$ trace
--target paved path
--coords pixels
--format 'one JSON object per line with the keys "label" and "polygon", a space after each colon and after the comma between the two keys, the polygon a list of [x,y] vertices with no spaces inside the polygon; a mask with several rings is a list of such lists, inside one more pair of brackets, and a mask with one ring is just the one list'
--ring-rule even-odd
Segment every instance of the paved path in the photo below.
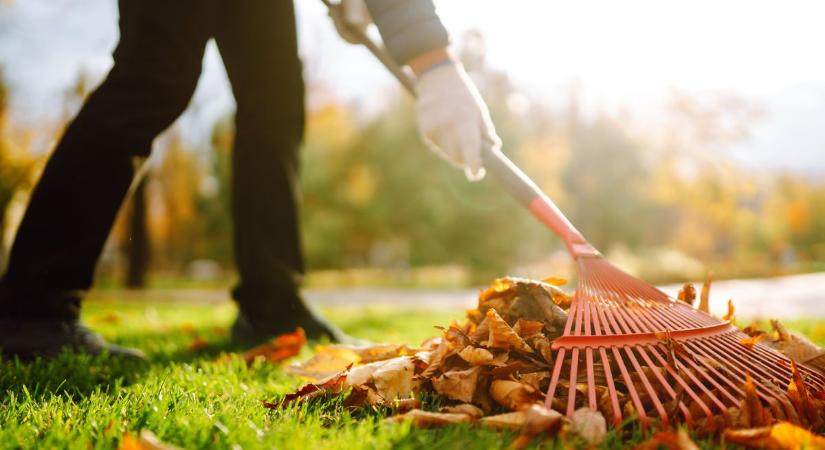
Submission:
{"label": "paved path", "polygon": [[[825,272],[764,279],[718,281],[713,283],[711,291],[711,312],[720,315],[725,313],[727,298],[733,298],[737,316],[755,318],[802,318],[825,319]],[[373,288],[356,288],[352,289],[310,289],[305,293],[310,302],[319,306],[341,305],[433,309],[466,309],[474,306],[478,293],[476,289],[458,290],[386,289]],[[217,303],[228,301],[227,293],[220,290],[155,290],[139,292],[97,292],[96,297],[142,300],[148,298],[160,300]],[[680,285],[661,286],[670,295],[675,296]]]}

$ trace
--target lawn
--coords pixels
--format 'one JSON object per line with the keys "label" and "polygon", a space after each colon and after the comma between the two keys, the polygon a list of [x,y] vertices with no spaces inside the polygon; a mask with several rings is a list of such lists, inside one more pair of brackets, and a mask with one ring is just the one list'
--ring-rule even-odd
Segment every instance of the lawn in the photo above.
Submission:
{"label": "lawn", "polygon": [[[460,426],[437,430],[417,430],[405,425],[386,426],[379,422],[388,412],[376,409],[352,414],[333,401],[327,405],[312,404],[275,412],[264,409],[261,401],[274,399],[298,386],[302,381],[284,374],[278,366],[258,362],[249,368],[242,362],[216,362],[221,353],[231,351],[226,330],[235,313],[232,304],[198,304],[93,302],[85,306],[84,319],[107,338],[124,345],[140,347],[149,354],[149,362],[129,362],[65,353],[55,360],[24,364],[14,361],[0,361],[0,449],[27,448],[116,448],[124,433],[148,429],[167,442],[186,448],[268,448],[291,449],[328,448],[498,448],[508,446],[514,435]],[[340,308],[323,311],[350,334],[376,341],[417,343],[438,332],[432,327],[462,316],[462,311],[424,311]],[[822,343],[822,329],[814,322],[795,322],[790,326],[812,334]],[[623,444],[613,436],[604,444],[605,448],[623,448]],[[198,337],[208,344],[199,350],[191,348]],[[300,358],[308,356],[312,350],[306,349]],[[547,447],[562,447],[555,441]]]}

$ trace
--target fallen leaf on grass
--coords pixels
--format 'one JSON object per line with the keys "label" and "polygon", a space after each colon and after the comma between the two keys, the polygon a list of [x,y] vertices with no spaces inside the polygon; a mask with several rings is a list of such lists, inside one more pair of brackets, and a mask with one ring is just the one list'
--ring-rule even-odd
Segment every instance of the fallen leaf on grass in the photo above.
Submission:
{"label": "fallen leaf on grass", "polygon": [[669,431],[664,431],[656,432],[650,439],[632,448],[635,450],[657,450],[663,448],[670,450],[700,450],[696,444],[690,437],[688,433],[684,428],[680,428],[677,432]]}
{"label": "fallen leaf on grass", "polygon": [[599,411],[590,409],[586,406],[575,411],[572,417],[573,430],[590,445],[597,445],[603,441],[607,432],[606,421],[604,417]]}
{"label": "fallen leaf on grass", "polygon": [[188,351],[193,353],[201,350],[209,346],[208,342],[203,337],[199,335],[195,335],[193,340],[187,348]]}
{"label": "fallen leaf on grass", "polygon": [[264,358],[267,362],[274,363],[299,354],[306,341],[304,330],[298,327],[295,332],[287,334],[280,335],[268,342],[252,349],[243,354],[242,358],[247,364],[251,364],[256,359],[260,357]]}
{"label": "fallen leaf on grass", "polygon": [[420,428],[436,428],[454,424],[465,423],[469,423],[472,419],[469,415],[460,413],[440,413],[424,411],[419,409],[414,409],[406,413],[386,418],[384,421],[388,423],[398,423],[407,421],[411,422],[412,426]]}
{"label": "fallen leaf on grass", "polygon": [[761,448],[771,450],[825,449],[825,437],[814,435],[809,431],[788,422],[783,421],[770,426],[736,430],[725,430],[724,435],[726,441],[751,448]]}
{"label": "fallen leaf on grass", "polygon": [[307,384],[292,393],[285,395],[283,399],[278,403],[270,402],[264,402],[263,406],[269,409],[278,409],[283,408],[293,403],[300,402],[312,398],[327,394],[336,394],[341,393],[346,386],[345,382],[346,378],[346,374],[338,374],[316,384],[314,383]]}
{"label": "fallen leaf on grass", "polygon": [[450,413],[465,414],[469,416],[475,420],[480,418],[484,416],[484,412],[479,408],[469,403],[464,403],[457,405],[451,406],[447,406],[440,408],[440,412],[446,413]]}
{"label": "fallen leaf on grass", "polygon": [[413,381],[415,367],[414,363],[410,357],[398,357],[383,362],[372,374],[372,378],[378,394],[385,400],[391,400],[401,397],[407,397],[413,393],[418,383]]}
{"label": "fallen leaf on grass", "polygon": [[440,394],[450,399],[465,402],[472,402],[476,391],[479,375],[481,368],[476,366],[466,370],[445,372],[441,376],[433,378],[431,381],[434,389]]}
{"label": "fallen leaf on grass", "polygon": [[539,405],[534,405],[524,411],[525,425],[521,428],[522,432],[511,445],[510,448],[516,450],[522,449],[526,446],[536,437],[543,434],[548,435],[553,435],[560,429],[563,422],[562,415],[556,411],[544,407]]}
{"label": "fallen leaf on grass", "polygon": [[541,401],[543,395],[531,385],[511,380],[494,380],[490,386],[490,395],[494,401],[507,408],[515,411],[527,409],[533,405]]}
{"label": "fallen leaf on grass", "polygon": [[316,380],[325,378],[345,370],[350,366],[361,361],[361,357],[355,352],[349,348],[341,346],[318,346],[315,350],[315,354],[309,359],[303,362],[289,365],[284,371],[291,375],[300,376]]}
{"label": "fallen leaf on grass", "polygon": [[89,320],[93,323],[100,324],[116,324],[120,323],[122,319],[120,315],[114,312],[109,312],[104,314],[96,316],[94,316]]}
{"label": "fallen leaf on grass", "polygon": [[179,447],[169,444],[163,442],[148,430],[142,430],[137,438],[133,437],[130,433],[126,433],[121,440],[118,450],[181,450]]}

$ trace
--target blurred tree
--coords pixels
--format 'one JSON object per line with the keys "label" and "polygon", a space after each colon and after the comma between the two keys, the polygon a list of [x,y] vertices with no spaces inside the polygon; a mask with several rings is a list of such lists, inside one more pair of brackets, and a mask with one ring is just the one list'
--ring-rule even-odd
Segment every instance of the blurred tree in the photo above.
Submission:
{"label": "blurred tree", "polygon": [[27,153],[25,149],[20,147],[12,135],[9,122],[8,113],[9,89],[0,69],[0,273],[2,273],[5,264],[7,251],[6,234],[6,211],[17,193],[30,187],[31,175],[35,161],[33,157]]}

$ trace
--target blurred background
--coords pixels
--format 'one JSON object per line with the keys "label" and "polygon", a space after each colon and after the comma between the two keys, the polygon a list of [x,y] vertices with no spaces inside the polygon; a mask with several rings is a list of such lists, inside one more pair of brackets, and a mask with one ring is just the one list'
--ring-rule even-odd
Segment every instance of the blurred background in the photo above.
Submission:
{"label": "blurred background", "polygon": [[[748,278],[821,271],[825,268],[825,65],[823,54],[825,5],[819,2],[659,1],[436,0],[458,52],[492,110],[506,153],[525,168],[589,239],[615,263],[651,282],[666,283],[702,278],[711,270],[720,278]],[[476,286],[504,274],[540,277],[574,275],[560,242],[490,182],[466,183],[462,174],[428,152],[418,139],[411,102],[366,51],[340,41],[320,1],[300,0],[296,1],[308,94],[308,128],[303,152],[304,242],[310,272],[307,282],[313,288],[360,286],[446,288]],[[234,279],[228,185],[234,104],[217,49],[210,43],[198,89],[186,114],[156,142],[147,173],[122,211],[99,268],[98,287],[228,287]],[[0,272],[33,183],[62,130],[107,71],[117,36],[117,5],[115,0],[2,0],[0,10]]]}

